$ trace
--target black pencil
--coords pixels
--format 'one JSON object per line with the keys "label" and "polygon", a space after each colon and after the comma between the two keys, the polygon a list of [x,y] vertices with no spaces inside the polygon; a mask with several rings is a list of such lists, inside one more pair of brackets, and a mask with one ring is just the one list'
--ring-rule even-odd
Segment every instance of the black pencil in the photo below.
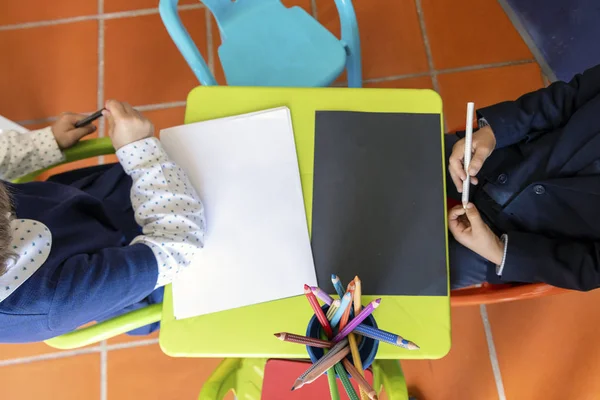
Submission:
{"label": "black pencil", "polygon": [[75,123],[75,128],[79,128],[83,126],[87,125],[99,118],[103,116],[102,112],[106,109],[103,108],[102,109]]}

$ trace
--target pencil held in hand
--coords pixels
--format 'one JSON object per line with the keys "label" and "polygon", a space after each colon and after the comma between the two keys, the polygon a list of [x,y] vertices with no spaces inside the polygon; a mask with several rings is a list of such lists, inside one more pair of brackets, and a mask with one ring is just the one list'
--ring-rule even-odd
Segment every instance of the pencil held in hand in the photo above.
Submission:
{"label": "pencil held in hand", "polygon": [[329,322],[324,313],[315,296],[312,292],[309,286],[305,284],[304,287],[304,292],[314,312],[316,317],[323,328],[324,331],[328,338],[330,338],[333,336],[333,332]]}
{"label": "pencil held in hand", "polygon": [[87,125],[99,118],[102,117],[104,109],[106,108],[101,108],[103,109],[99,110],[85,118],[75,123],[74,126],[75,128],[79,128],[83,126]]}
{"label": "pencil held in hand", "polygon": [[465,133],[464,165],[465,173],[467,178],[463,181],[462,200],[462,204],[465,209],[469,201],[470,178],[469,171],[469,165],[471,161],[472,150],[472,141],[473,129],[472,129],[474,113],[474,102],[468,102],[467,105],[466,128]]}
{"label": "pencil held in hand", "polygon": [[273,335],[279,339],[279,340],[294,343],[311,346],[311,347],[324,348],[328,349],[332,347],[333,343],[328,341],[309,337],[297,335],[291,333],[283,332],[281,333],[277,333]]}

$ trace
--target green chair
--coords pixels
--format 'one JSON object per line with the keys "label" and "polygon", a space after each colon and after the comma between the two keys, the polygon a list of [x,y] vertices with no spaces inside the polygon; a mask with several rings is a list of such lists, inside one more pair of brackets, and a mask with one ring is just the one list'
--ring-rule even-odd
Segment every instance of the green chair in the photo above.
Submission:
{"label": "green chair", "polygon": [[[266,359],[224,359],[205,383],[200,393],[199,400],[222,400],[230,391],[234,392],[236,398],[248,400],[261,400],[261,395]],[[408,400],[408,394],[405,380],[399,362],[395,360],[383,360],[374,362],[372,367],[373,371],[374,388],[379,392],[384,389],[389,400]]]}

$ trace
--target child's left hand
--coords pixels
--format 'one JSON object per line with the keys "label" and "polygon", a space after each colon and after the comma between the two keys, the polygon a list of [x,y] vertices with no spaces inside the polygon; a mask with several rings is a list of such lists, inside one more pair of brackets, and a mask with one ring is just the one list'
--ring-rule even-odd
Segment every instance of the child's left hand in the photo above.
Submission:
{"label": "child's left hand", "polygon": [[96,131],[96,126],[92,124],[85,125],[79,128],[75,128],[75,123],[87,117],[84,115],[72,113],[62,113],[56,122],[51,127],[53,134],[60,148],[63,150],[73,146],[83,137]]}

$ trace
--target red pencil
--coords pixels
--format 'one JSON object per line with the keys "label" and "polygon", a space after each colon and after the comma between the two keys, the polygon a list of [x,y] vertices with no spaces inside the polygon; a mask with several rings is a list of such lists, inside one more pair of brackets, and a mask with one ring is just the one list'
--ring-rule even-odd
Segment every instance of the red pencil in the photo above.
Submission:
{"label": "red pencil", "polygon": [[307,299],[313,310],[319,322],[323,328],[328,338],[333,337],[333,332],[328,320],[320,306],[316,297],[312,292],[310,287],[305,284],[304,287],[304,292]]}

